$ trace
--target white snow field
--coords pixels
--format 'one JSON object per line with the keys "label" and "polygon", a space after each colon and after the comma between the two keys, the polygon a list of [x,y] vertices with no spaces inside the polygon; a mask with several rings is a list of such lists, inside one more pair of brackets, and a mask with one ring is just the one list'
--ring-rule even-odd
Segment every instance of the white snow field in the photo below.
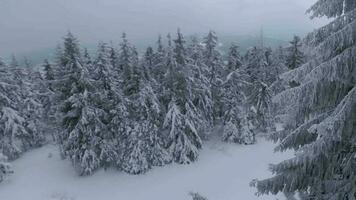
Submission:
{"label": "white snow field", "polygon": [[[274,144],[259,138],[257,145],[245,146],[213,142],[206,143],[197,162],[190,165],[180,165],[174,164],[154,169],[143,175],[129,175],[114,170],[104,171],[99,171],[92,176],[86,177],[78,177],[68,160],[60,160],[56,145],[48,145],[27,153],[21,158],[12,163],[15,173],[7,180],[0,184],[0,200],[188,200],[192,198],[187,194],[191,191],[198,192],[210,200],[275,200],[277,196],[255,196],[255,189],[249,186],[250,181],[255,178],[266,178],[272,175],[268,170],[268,163],[275,163],[291,156],[292,152],[282,153],[273,153]],[[284,199],[282,194],[278,199]]]}

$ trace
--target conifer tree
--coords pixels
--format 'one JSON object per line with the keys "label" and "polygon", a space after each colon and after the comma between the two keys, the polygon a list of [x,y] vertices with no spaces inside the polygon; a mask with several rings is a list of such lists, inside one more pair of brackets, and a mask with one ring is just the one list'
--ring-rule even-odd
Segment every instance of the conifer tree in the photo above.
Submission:
{"label": "conifer tree", "polygon": [[[23,152],[39,146],[43,144],[45,140],[43,133],[43,121],[42,123],[43,116],[41,100],[42,95],[40,93],[42,80],[39,73],[35,73],[33,68],[30,67],[26,68],[18,63],[14,55],[12,59],[8,70],[4,69],[3,73],[7,73],[8,77],[4,77],[5,83],[14,85],[11,97],[11,101],[6,102],[11,104],[11,106],[5,104],[3,112],[3,122],[8,121],[7,128],[4,132],[8,132],[10,139],[8,148],[14,147],[10,152],[4,154],[11,160],[18,158],[20,152]],[[9,90],[8,86],[3,90]],[[17,144],[15,148],[14,143]]]}
{"label": "conifer tree", "polygon": [[253,129],[252,124],[253,125],[248,117],[249,113],[249,104],[246,93],[247,88],[250,86],[249,77],[245,71],[241,69],[236,69],[228,74],[225,81],[222,83],[223,89],[222,101],[224,106],[223,109],[224,113],[223,130],[222,140],[226,142],[231,142],[241,144],[251,144],[255,143],[255,134],[252,129]]}
{"label": "conifer tree", "polygon": [[301,40],[298,36],[294,36],[293,40],[291,41],[290,42],[290,46],[288,49],[288,54],[286,60],[286,65],[287,65],[289,69],[293,69],[297,68],[304,63],[304,56],[301,50],[301,45],[302,47]]}
{"label": "conifer tree", "polygon": [[[169,103],[163,125],[163,129],[169,134],[166,141],[167,146],[171,153],[173,161],[178,163],[185,164],[195,161],[198,156],[198,150],[202,147],[202,142],[199,136],[196,126],[199,119],[197,114],[197,110],[191,101],[191,93],[189,85],[188,87],[187,75],[184,73],[186,69],[184,48],[183,37],[179,31],[178,36],[179,39],[175,40],[175,46],[174,51],[171,45],[170,35],[168,38],[169,43],[167,51],[167,64],[168,69],[166,76],[167,99]],[[180,56],[175,55],[173,54],[179,52]],[[176,61],[180,59],[180,64]]]}
{"label": "conifer tree", "polygon": [[207,137],[209,132],[213,125],[213,102],[210,85],[210,82],[207,76],[208,72],[204,64],[203,50],[203,46],[201,45],[196,37],[193,37],[191,42],[187,49],[189,62],[188,63],[189,79],[188,79],[191,90],[191,100],[193,104],[197,109],[198,115],[201,120],[197,126],[202,137]]}
{"label": "conifer tree", "polygon": [[60,59],[59,68],[63,78],[58,80],[57,91],[59,91],[63,104],[60,105],[62,130],[59,139],[61,150],[64,156],[69,157],[78,173],[81,175],[90,175],[103,164],[100,159],[101,147],[100,149],[101,135],[105,130],[105,126],[99,117],[103,115],[103,110],[97,107],[94,101],[95,88],[92,86],[86,66],[82,64],[82,59],[77,39],[69,32],[64,39],[64,48]]}
{"label": "conifer tree", "polygon": [[21,96],[19,93],[19,87],[12,78],[11,75],[12,72],[10,71],[8,66],[0,59],[0,121],[0,135],[1,133],[0,142],[0,152],[5,156],[11,160],[18,158],[22,152],[22,144],[21,135],[27,135],[27,131],[24,125],[25,119],[21,115],[18,110],[18,105],[21,100]]}
{"label": "conifer tree", "polygon": [[90,81],[95,88],[95,95],[94,104],[103,111],[101,116],[98,116],[103,124],[103,130],[100,136],[100,159],[104,168],[108,168],[110,166],[115,166],[119,158],[118,149],[117,140],[122,132],[121,129],[121,122],[115,120],[115,118],[122,118],[123,113],[115,111],[122,108],[122,96],[118,86],[118,81],[116,80],[117,74],[115,74],[115,68],[112,61],[112,48],[105,43],[100,42],[97,49],[97,53],[96,57],[94,61],[94,71],[92,72],[94,79]]}
{"label": "conifer tree", "polygon": [[272,105],[271,100],[271,92],[266,84],[262,82],[258,81],[256,81],[253,85],[253,90],[250,96],[249,97],[250,104],[253,108],[253,117],[254,121],[253,123],[256,127],[258,131],[266,132],[269,127],[271,127],[271,109]]}
{"label": "conifer tree", "polygon": [[[157,48],[155,52],[154,51],[153,67],[152,72],[151,72],[154,79],[158,82],[162,82],[164,78],[164,75],[167,69],[166,70],[165,59],[165,54],[166,56],[165,48],[162,41],[162,37],[159,35],[157,42]],[[158,88],[161,89],[162,91],[162,88]]]}
{"label": "conifer tree", "polygon": [[27,130],[29,136],[28,141],[28,149],[41,146],[45,141],[45,132],[47,127],[44,120],[45,115],[44,110],[44,104],[47,103],[48,99],[46,99],[48,94],[47,92],[47,88],[40,72],[33,68],[28,68],[26,75],[27,76],[26,83],[27,88],[26,89],[26,96],[23,100],[23,107],[21,111],[22,115],[25,119],[25,126]]}
{"label": "conifer tree", "polygon": [[293,81],[299,84],[295,87],[286,90],[276,95],[273,100],[278,107],[286,114],[292,131],[276,137],[282,141],[275,150],[282,151],[293,148],[296,152],[295,157],[271,166],[274,177],[264,180],[253,182],[260,194],[284,192],[288,193],[301,192],[306,199],[329,200],[333,199],[344,200],[355,199],[356,195],[355,174],[355,150],[354,146],[355,136],[356,91],[355,86],[355,56],[356,5],[354,1],[342,0],[318,0],[308,11],[315,17],[337,17],[331,23],[307,35],[304,41],[309,48],[313,48],[313,59],[298,68],[284,74],[280,77],[288,82]]}
{"label": "conifer tree", "polygon": [[[94,70],[93,62],[91,57],[87,48],[85,48],[83,54],[83,65],[85,65],[89,72],[93,72]],[[90,75],[92,75],[91,73]]]}
{"label": "conifer tree", "polygon": [[238,50],[238,46],[234,44],[232,44],[229,49],[228,58],[227,68],[228,72],[229,73],[238,69],[242,66],[242,59],[240,55]]}
{"label": "conifer tree", "polygon": [[214,123],[221,118],[222,114],[222,104],[220,100],[221,100],[221,88],[223,65],[220,53],[217,51],[218,39],[214,31],[209,31],[208,35],[204,38],[203,43],[205,45],[204,54],[204,63],[207,69],[206,72],[209,74],[205,75],[208,77],[213,103],[213,119]]}

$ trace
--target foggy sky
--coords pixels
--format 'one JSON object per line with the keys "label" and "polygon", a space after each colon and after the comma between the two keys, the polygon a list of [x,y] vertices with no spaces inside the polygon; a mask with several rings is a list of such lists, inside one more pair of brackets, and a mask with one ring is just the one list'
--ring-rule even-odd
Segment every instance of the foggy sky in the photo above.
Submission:
{"label": "foggy sky", "polygon": [[95,43],[100,40],[112,40],[116,41],[120,38],[122,31],[126,32],[133,43],[137,39],[155,40],[159,33],[174,32],[179,26],[184,34],[204,33],[212,29],[221,34],[254,35],[263,26],[264,32],[268,36],[285,40],[295,34],[304,34],[323,24],[323,20],[315,20],[311,21],[305,13],[306,9],[316,0],[0,0],[0,56],[6,56],[12,53],[23,53],[50,47],[54,47],[70,29],[79,38],[82,43]]}

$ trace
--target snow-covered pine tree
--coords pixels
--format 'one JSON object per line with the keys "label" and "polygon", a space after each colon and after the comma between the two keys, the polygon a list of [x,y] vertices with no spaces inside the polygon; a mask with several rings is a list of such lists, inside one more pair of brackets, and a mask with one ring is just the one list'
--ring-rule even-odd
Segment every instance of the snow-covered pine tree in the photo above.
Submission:
{"label": "snow-covered pine tree", "polygon": [[197,126],[201,137],[206,138],[209,132],[213,125],[213,102],[210,87],[210,82],[207,76],[208,72],[204,64],[203,51],[203,46],[199,42],[197,37],[193,36],[191,41],[187,49],[188,61],[188,71],[189,79],[188,79],[191,90],[191,100],[197,110],[198,114],[201,119]]}
{"label": "snow-covered pine tree", "polygon": [[[171,153],[173,161],[178,163],[185,164],[195,161],[198,157],[198,150],[203,146],[197,130],[196,125],[199,120],[197,113],[197,110],[191,101],[191,93],[186,74],[185,73],[186,67],[185,62],[186,58],[183,56],[187,53],[183,53],[184,49],[183,36],[178,31],[178,38],[181,37],[181,40],[175,40],[175,49],[174,51],[171,45],[171,39],[168,35],[168,46],[166,59],[167,61],[167,70],[165,84],[166,96],[165,100],[169,103],[163,125],[163,129],[167,132],[167,137],[166,144]],[[180,56],[174,55],[174,52],[181,52]],[[181,59],[181,64],[177,62],[176,58]]]}
{"label": "snow-covered pine tree", "polygon": [[[104,126],[103,125],[104,130],[100,134],[100,159],[104,168],[116,165],[119,159],[118,150],[118,139],[122,131],[121,122],[116,121],[115,119],[122,118],[123,113],[121,113],[122,103],[122,96],[116,78],[118,77],[115,71],[114,63],[112,59],[113,53],[112,47],[103,42],[99,42],[97,50],[96,57],[93,63],[93,70],[91,73],[93,78],[90,83],[95,87],[95,95],[94,104],[103,111],[99,117]],[[119,112],[116,112],[119,108]]]}
{"label": "snow-covered pine tree", "polygon": [[227,74],[238,69],[242,66],[242,59],[238,50],[239,47],[236,44],[232,43],[229,49],[228,57],[227,70]]}
{"label": "snow-covered pine tree", "polygon": [[18,158],[22,152],[22,140],[17,136],[27,135],[27,131],[24,125],[25,119],[21,115],[18,110],[18,106],[17,106],[22,99],[20,94],[18,86],[15,82],[11,75],[12,71],[11,72],[9,68],[0,58],[0,123],[0,152],[4,155],[11,160]]}
{"label": "snow-covered pine tree", "polygon": [[147,66],[148,71],[151,73],[153,71],[154,61],[155,60],[154,56],[155,54],[153,48],[149,46],[146,50],[145,54],[144,55],[144,59],[143,59],[145,63],[144,64],[146,68]]}
{"label": "snow-covered pine tree", "polygon": [[287,65],[289,69],[293,69],[297,68],[303,64],[304,62],[304,56],[302,50],[301,52],[301,48],[302,46],[300,37],[296,36],[295,35],[292,41],[290,41],[290,47],[287,48],[288,52],[286,60],[286,65]]}
{"label": "snow-covered pine tree", "polygon": [[186,64],[186,53],[185,44],[186,42],[181,32],[180,33],[180,29],[178,29],[177,32],[177,37],[174,41],[175,45],[174,51],[175,59],[178,64],[178,65],[185,66]]}
{"label": "snow-covered pine tree", "polygon": [[223,64],[220,52],[217,50],[218,42],[218,38],[215,33],[216,32],[210,31],[209,31],[208,35],[203,39],[203,43],[205,47],[204,50],[204,62],[205,66],[207,69],[207,73],[209,73],[205,76],[208,77],[210,87],[213,103],[213,120],[215,124],[221,117],[223,115],[222,113],[221,92],[221,86],[222,78]]}
{"label": "snow-covered pine tree", "polygon": [[53,90],[52,85],[51,87],[52,83],[51,82],[55,79],[55,75],[54,72],[53,67],[47,59],[45,59],[42,66],[44,73],[44,78],[47,82],[48,88],[51,90]]}
{"label": "snow-covered pine tree", "polygon": [[94,71],[94,67],[92,58],[91,57],[87,48],[84,48],[82,63],[83,61],[83,66],[84,64],[90,73],[90,76],[91,75],[95,75],[90,72],[93,72]]}
{"label": "snow-covered pine tree", "polygon": [[6,179],[6,178],[9,174],[13,173],[12,167],[11,166],[9,162],[8,164],[7,157],[0,152],[0,183]]}
{"label": "snow-covered pine tree", "polygon": [[253,84],[253,89],[249,98],[250,105],[252,106],[253,118],[253,122],[252,122],[255,127],[257,131],[266,132],[268,128],[272,127],[271,122],[272,124],[271,115],[271,109],[272,105],[271,98],[272,100],[271,92],[268,86],[264,83],[258,80],[254,80],[256,81]]}
{"label": "snow-covered pine tree", "polygon": [[241,69],[236,69],[228,74],[225,80],[222,85],[223,89],[222,95],[223,109],[224,114],[223,117],[223,131],[222,140],[226,142],[230,142],[242,144],[253,144],[255,141],[255,136],[253,131],[252,133],[252,124],[248,118],[249,110],[249,105],[247,97],[245,93],[247,89],[251,84],[249,82],[249,77],[245,71]]}
{"label": "snow-covered pine tree", "polygon": [[97,106],[94,102],[95,89],[91,84],[87,68],[83,64],[78,42],[76,38],[69,32],[64,39],[64,47],[61,58],[59,59],[60,63],[58,63],[61,75],[63,75],[60,80],[57,80],[57,89],[60,93],[60,97],[63,102],[60,106],[62,130],[59,138],[59,142],[63,155],[69,157],[73,164],[79,175],[87,175],[91,174],[102,165],[100,158],[101,148],[100,149],[101,135],[106,129],[100,118],[103,114],[103,110],[97,107]]}
{"label": "snow-covered pine tree", "polygon": [[267,69],[268,65],[266,57],[264,53],[265,49],[263,49],[256,47],[255,47],[248,49],[244,57],[246,64],[245,70],[251,78],[251,82],[257,80],[267,83],[266,82],[268,78],[267,75]]}
{"label": "snow-covered pine tree", "polygon": [[[271,58],[271,66],[270,71],[271,69],[271,74],[273,74],[272,80],[267,82],[272,82],[269,86],[270,91],[272,96],[288,88],[289,84],[282,81],[279,76],[289,70],[287,66],[286,65],[286,49],[280,46],[279,47],[275,49],[272,53]],[[274,112],[273,105],[271,110],[272,114]]]}
{"label": "snow-covered pine tree", "polygon": [[[165,54],[166,56],[165,48],[163,44],[161,35],[159,35],[157,42],[157,48],[155,52],[154,51],[153,67],[151,73],[153,77],[156,81],[161,83],[164,79],[164,76],[167,69],[166,70],[165,59]],[[161,89],[163,88],[158,88]]]}
{"label": "snow-covered pine tree", "polygon": [[109,56],[111,64],[111,66],[114,68],[112,69],[117,69],[118,67],[118,54],[117,50],[114,46],[113,42],[110,42],[109,47],[109,52],[110,52]]}
{"label": "snow-covered pine tree", "polygon": [[27,74],[26,72],[27,77],[26,82],[27,87],[26,98],[22,100],[24,104],[21,112],[26,121],[25,126],[29,135],[29,140],[28,144],[29,148],[38,147],[42,145],[46,140],[45,136],[45,132],[48,126],[45,123],[45,119],[44,104],[48,102],[47,98],[49,94],[45,83],[39,70],[32,67],[27,69]]}
{"label": "snow-covered pine tree", "polygon": [[133,48],[131,48],[131,65],[128,65],[131,67],[129,77],[127,83],[130,83],[130,88],[129,92],[125,93],[126,102],[126,106],[128,114],[125,124],[125,130],[122,137],[121,144],[121,164],[122,162],[121,168],[126,172],[133,174],[137,174],[144,173],[153,166],[162,165],[168,161],[165,150],[162,145],[162,138],[159,134],[160,118],[160,104],[151,85],[151,81],[148,70],[146,67],[145,63],[139,63],[137,51]]}
{"label": "snow-covered pine tree", "polygon": [[89,78],[85,68],[83,68],[72,90],[73,94],[66,100],[66,104],[70,106],[70,110],[65,110],[64,122],[65,132],[63,139],[63,150],[65,153],[71,160],[74,166],[80,175],[90,175],[98,168],[103,165],[100,157],[102,150],[102,140],[103,135],[107,130],[105,125],[102,121],[100,117],[104,115],[104,111],[102,109],[95,107],[97,106],[93,101],[95,93],[92,85],[90,85]]}
{"label": "snow-covered pine tree", "polygon": [[283,74],[281,78],[287,81],[296,81],[298,85],[276,95],[272,100],[286,112],[291,125],[296,128],[288,134],[281,134],[281,142],[275,150],[283,151],[287,149],[296,149],[295,157],[269,167],[275,175],[269,179],[253,182],[260,194],[284,192],[290,193],[297,192],[303,193],[304,198],[322,200],[350,200],[356,198],[355,152],[356,106],[356,89],[355,85],[356,75],[356,2],[351,0],[318,0],[308,11],[315,17],[325,16],[330,17],[337,17],[331,23],[307,35],[304,41],[308,47],[313,48],[313,59],[298,68]]}
{"label": "snow-covered pine tree", "polygon": [[204,47],[200,42],[198,37],[194,35],[194,36],[191,37],[190,40],[187,50],[187,54],[190,61],[188,61],[194,65],[202,66],[204,60],[203,59]]}
{"label": "snow-covered pine tree", "polygon": [[60,102],[56,102],[56,93],[55,89],[56,83],[56,78],[55,65],[51,63],[46,59],[45,59],[43,65],[42,63],[43,75],[43,83],[45,87],[43,92],[44,96],[42,97],[43,115],[43,121],[46,125],[47,133],[52,135],[52,140],[55,141],[58,134],[57,135],[58,127],[58,121],[56,118],[56,114],[57,104]]}
{"label": "snow-covered pine tree", "polygon": [[131,83],[130,82],[131,78],[132,62],[132,51],[131,45],[128,41],[127,38],[126,33],[123,33],[122,36],[122,41],[120,44],[119,55],[118,62],[119,60],[118,67],[118,72],[120,75],[120,81],[121,81],[124,88],[123,90],[125,94],[125,95],[129,95],[130,91],[129,92]]}
{"label": "snow-covered pine tree", "polygon": [[[41,80],[34,78],[33,68],[28,64],[30,68],[26,68],[18,63],[14,55],[12,58],[9,69],[4,69],[7,73],[8,77],[4,77],[6,83],[14,85],[11,99],[11,106],[8,105],[8,109],[4,110],[3,120],[7,121],[8,120],[13,121],[10,123],[18,123],[14,128],[18,125],[20,126],[18,130],[12,130],[16,132],[11,133],[13,138],[9,142],[9,146],[14,145],[11,143],[16,143],[20,151],[26,151],[32,148],[40,146],[44,142],[42,117],[43,117],[40,91],[42,87],[40,87]],[[11,160],[17,158],[18,154],[13,156],[3,153]],[[13,128],[9,128],[6,132],[11,130]],[[6,126],[12,126],[14,125],[8,124]],[[40,76],[38,73],[36,77]]]}

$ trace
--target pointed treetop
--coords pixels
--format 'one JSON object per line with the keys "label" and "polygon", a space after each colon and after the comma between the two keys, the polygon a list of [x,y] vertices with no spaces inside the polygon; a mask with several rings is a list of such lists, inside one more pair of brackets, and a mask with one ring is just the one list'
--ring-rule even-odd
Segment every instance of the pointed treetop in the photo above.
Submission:
{"label": "pointed treetop", "polygon": [[158,36],[157,45],[157,51],[159,52],[163,52],[164,49],[162,41],[162,36],[160,35]]}
{"label": "pointed treetop", "polygon": [[171,47],[172,45],[172,41],[170,33],[168,33],[167,36],[168,42],[168,46]]}

